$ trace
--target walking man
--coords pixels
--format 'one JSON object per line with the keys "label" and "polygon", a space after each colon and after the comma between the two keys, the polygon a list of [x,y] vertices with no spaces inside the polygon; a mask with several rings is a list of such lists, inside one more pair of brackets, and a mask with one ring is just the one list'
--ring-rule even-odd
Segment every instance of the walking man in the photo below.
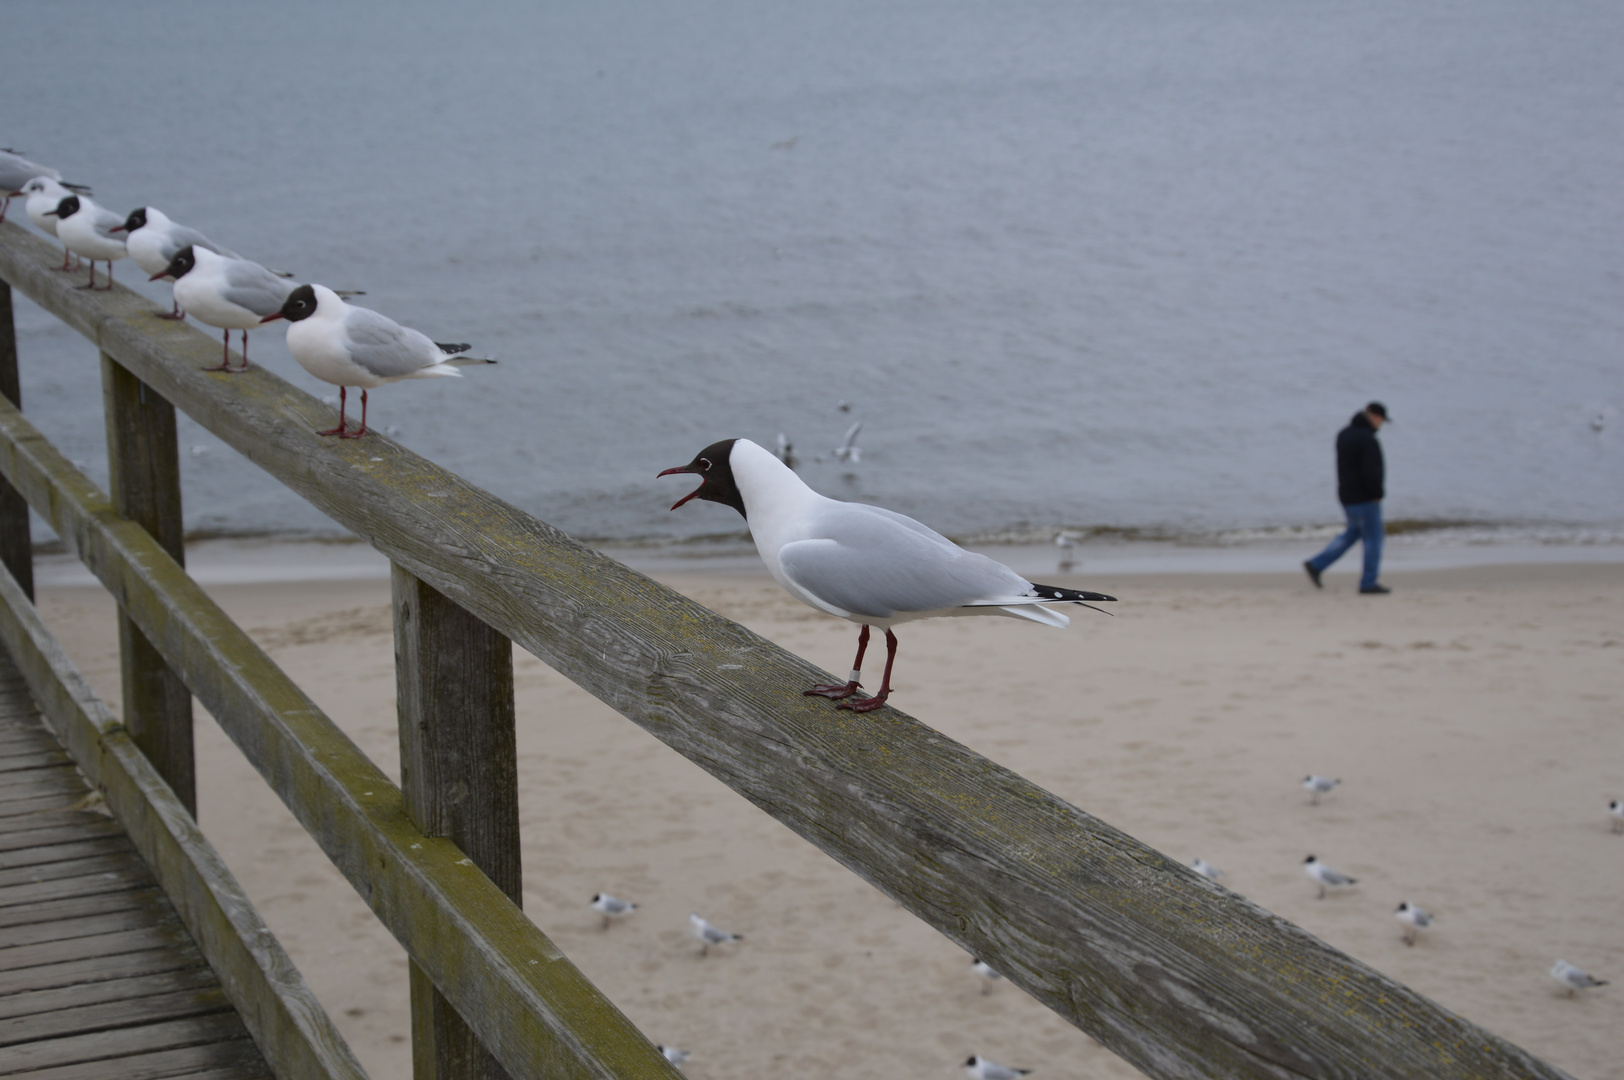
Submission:
{"label": "walking man", "polygon": [[1347,529],[1318,554],[1302,564],[1315,587],[1322,587],[1321,574],[1357,542],[1363,542],[1364,564],[1358,592],[1373,595],[1388,594],[1391,590],[1377,581],[1384,536],[1380,502],[1384,496],[1384,458],[1375,434],[1389,418],[1383,403],[1373,401],[1353,416],[1350,424],[1338,434],[1336,441],[1338,495],[1347,519]]}

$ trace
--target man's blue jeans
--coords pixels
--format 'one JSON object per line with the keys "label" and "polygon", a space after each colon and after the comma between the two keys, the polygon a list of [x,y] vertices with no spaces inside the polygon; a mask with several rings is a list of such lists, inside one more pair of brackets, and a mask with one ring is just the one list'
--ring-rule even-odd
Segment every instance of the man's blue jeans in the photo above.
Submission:
{"label": "man's blue jeans", "polygon": [[1322,572],[1336,561],[1357,542],[1363,541],[1364,566],[1360,584],[1360,590],[1372,589],[1377,583],[1384,536],[1380,499],[1359,504],[1343,505],[1348,524],[1346,530],[1308,562],[1317,572]]}

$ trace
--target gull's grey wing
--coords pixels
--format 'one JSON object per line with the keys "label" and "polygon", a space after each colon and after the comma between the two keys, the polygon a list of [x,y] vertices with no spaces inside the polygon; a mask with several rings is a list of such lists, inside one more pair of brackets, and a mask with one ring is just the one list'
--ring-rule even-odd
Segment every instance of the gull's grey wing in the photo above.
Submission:
{"label": "gull's grey wing", "polygon": [[60,174],[57,170],[36,164],[17,154],[0,150],[0,191],[7,193],[20,191],[27,182],[37,176],[44,176],[60,181]]}
{"label": "gull's grey wing", "polygon": [[123,241],[124,237],[113,233],[112,229],[121,227],[125,223],[125,218],[109,210],[98,206],[92,219],[91,224],[96,234],[105,239]]}
{"label": "gull's grey wing", "polygon": [[830,502],[819,515],[811,538],[786,544],[779,552],[779,564],[791,581],[838,610],[862,617],[889,618],[902,614],[943,610],[998,598],[1018,596],[1030,590],[1030,583],[1001,564],[961,548],[921,524],[894,512],[859,504]]}
{"label": "gull's grey wing", "polygon": [[278,312],[297,284],[278,277],[262,266],[249,260],[234,260],[227,265],[225,272],[225,285],[221,293],[226,300],[263,317]]}
{"label": "gull's grey wing", "polygon": [[446,358],[436,345],[420,332],[402,326],[384,316],[366,308],[352,307],[345,317],[345,326],[350,355],[355,362],[378,377],[388,379],[408,376]]}
{"label": "gull's grey wing", "polygon": [[221,246],[216,244],[198,230],[178,225],[172,225],[163,235],[162,255],[166,259],[172,259],[179,251],[188,246],[201,247],[229,258],[240,259],[241,257]]}

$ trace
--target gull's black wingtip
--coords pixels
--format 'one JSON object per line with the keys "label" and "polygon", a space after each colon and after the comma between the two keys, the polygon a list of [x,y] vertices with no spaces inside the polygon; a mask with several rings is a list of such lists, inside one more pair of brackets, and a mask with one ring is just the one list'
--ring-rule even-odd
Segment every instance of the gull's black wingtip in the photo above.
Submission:
{"label": "gull's black wingtip", "polygon": [[1117,598],[1098,592],[1074,590],[1058,587],[1033,583],[1033,595],[1052,600],[1072,602],[1115,602]]}

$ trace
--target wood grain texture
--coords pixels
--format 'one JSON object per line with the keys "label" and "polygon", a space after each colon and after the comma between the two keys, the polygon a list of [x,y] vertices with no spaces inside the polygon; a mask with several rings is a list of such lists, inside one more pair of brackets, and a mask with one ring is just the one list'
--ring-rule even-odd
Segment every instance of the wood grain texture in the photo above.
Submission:
{"label": "wood grain texture", "polygon": [[[199,370],[212,361],[208,339],[183,327],[150,328],[147,302],[116,290],[109,296],[70,294],[41,269],[50,252],[43,244],[0,226],[0,275],[84,334],[215,434],[394,561],[716,776],[1142,1070],[1156,1077],[1557,1077],[1562,1073],[892,708],[862,715],[836,712],[799,691],[827,674],[378,436],[344,443],[312,435],[333,413],[261,369],[226,382]],[[57,497],[12,461],[2,468],[37,508]],[[116,591],[125,572],[109,567],[98,572]],[[179,640],[165,650],[173,659],[189,646]]]}
{"label": "wood grain texture", "polygon": [[[177,563],[184,566],[184,537],[175,414],[171,404],[103,352],[101,362],[111,498],[114,510],[146,530]],[[124,722],[134,740],[191,815],[196,816],[196,786],[192,699],[187,687],[125,613],[120,612],[119,631]]]}
{"label": "wood grain texture", "polygon": [[[454,843],[518,906],[522,895],[512,643],[408,572],[396,567],[391,571],[402,795],[409,817],[425,835],[445,837]],[[414,1070],[416,1080],[509,1080],[507,1074],[420,966],[413,963],[409,970]]]}
{"label": "wood grain texture", "polygon": [[[0,563],[10,570],[27,596],[33,600],[32,548],[27,504],[21,495],[7,482],[0,480]],[[20,409],[22,405],[11,286],[0,280],[0,394]]]}

